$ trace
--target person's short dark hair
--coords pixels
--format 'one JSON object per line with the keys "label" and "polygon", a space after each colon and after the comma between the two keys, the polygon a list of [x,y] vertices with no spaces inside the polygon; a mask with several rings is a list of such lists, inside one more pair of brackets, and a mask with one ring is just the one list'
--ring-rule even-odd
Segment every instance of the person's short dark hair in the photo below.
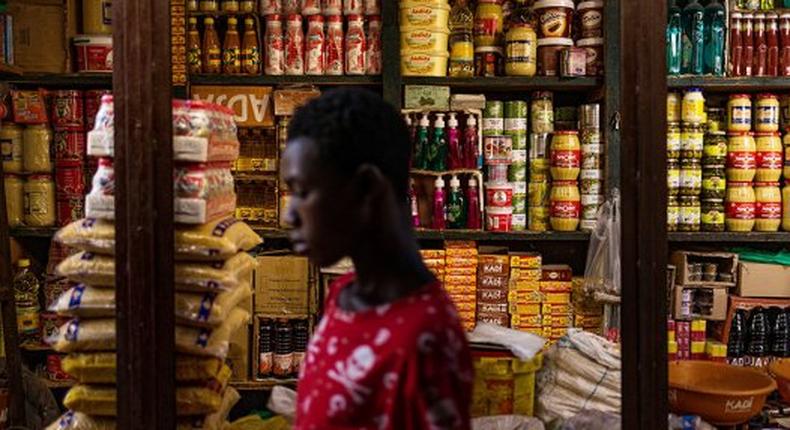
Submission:
{"label": "person's short dark hair", "polygon": [[408,130],[399,112],[378,95],[368,90],[349,88],[341,88],[328,91],[298,109],[289,126],[287,139],[308,138],[318,144],[320,161],[334,167],[342,174],[353,175],[361,164],[370,164],[378,167],[384,176],[388,178],[398,198],[405,203],[408,196],[409,163],[411,151]]}

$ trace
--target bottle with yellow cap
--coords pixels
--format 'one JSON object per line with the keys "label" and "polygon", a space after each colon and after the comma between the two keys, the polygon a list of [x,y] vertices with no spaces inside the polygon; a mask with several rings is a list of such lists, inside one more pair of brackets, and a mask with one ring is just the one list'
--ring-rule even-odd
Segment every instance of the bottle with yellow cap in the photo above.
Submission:
{"label": "bottle with yellow cap", "polygon": [[39,279],[30,271],[30,260],[26,259],[20,259],[17,264],[18,269],[13,281],[16,305],[18,333],[21,335],[21,342],[32,341],[37,337],[39,330],[39,312],[40,308],[38,299],[39,289]]}

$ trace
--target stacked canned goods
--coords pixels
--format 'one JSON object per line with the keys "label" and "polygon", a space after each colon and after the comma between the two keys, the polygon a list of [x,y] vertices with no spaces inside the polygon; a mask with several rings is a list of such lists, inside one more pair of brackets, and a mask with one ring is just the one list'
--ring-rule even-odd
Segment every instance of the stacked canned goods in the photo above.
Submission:
{"label": "stacked canned goods", "polygon": [[726,133],[722,131],[710,131],[710,127],[704,138],[704,143],[702,164],[701,219],[701,230],[708,232],[721,232],[725,230],[724,200],[726,189],[725,165],[727,156],[727,140]]}
{"label": "stacked canned goods", "polygon": [[602,159],[603,149],[602,138],[600,126],[600,104],[586,104],[579,107],[579,123],[581,135],[581,166],[580,181],[581,203],[581,221],[580,225],[582,230],[591,230],[595,228],[598,209],[604,200],[603,189],[604,180]]}
{"label": "stacked canned goods", "polygon": [[667,101],[667,117],[668,121],[667,144],[667,172],[669,197],[668,206],[668,230],[692,232],[700,231],[701,225],[702,157],[704,149],[704,134],[706,117],[704,96],[699,88],[691,88],[684,93],[682,97],[676,93],[669,93]]}
{"label": "stacked canned goods", "polygon": [[528,196],[529,200],[528,215],[528,227],[530,231],[540,232],[548,230],[550,210],[549,194],[550,186],[550,169],[549,150],[550,135],[554,130],[554,117],[553,96],[551,92],[540,91],[533,93],[530,109],[529,159],[529,173]]}
{"label": "stacked canned goods", "polygon": [[57,211],[59,224],[63,226],[83,217],[84,211],[83,204],[87,179],[85,175],[86,139],[85,103],[82,92],[75,90],[55,91],[53,96],[52,119],[52,124],[54,128],[54,141],[56,168],[57,196]]}
{"label": "stacked canned goods", "polygon": [[510,180],[510,166],[513,161],[513,148],[511,136],[505,136],[505,103],[501,101],[486,101],[482,126],[484,156],[487,169],[486,196],[486,229],[490,231],[506,232],[512,230],[513,216],[513,184]]}
{"label": "stacked canned goods", "polygon": [[513,186],[513,214],[511,220],[511,231],[524,231],[527,227],[527,148],[527,130],[528,102],[520,101],[506,101],[504,107],[504,134],[512,140],[512,156],[508,171],[508,180]]}

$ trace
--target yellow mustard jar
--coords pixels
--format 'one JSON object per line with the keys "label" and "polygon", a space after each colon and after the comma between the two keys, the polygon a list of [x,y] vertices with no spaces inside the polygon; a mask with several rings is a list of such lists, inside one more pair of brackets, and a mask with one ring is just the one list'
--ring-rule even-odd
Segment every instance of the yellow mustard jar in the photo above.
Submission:
{"label": "yellow mustard jar", "polygon": [[746,94],[734,94],[729,97],[727,107],[728,127],[728,131],[733,132],[747,132],[751,130],[752,126],[752,104],[750,96]]}
{"label": "yellow mustard jar", "polygon": [[24,201],[23,180],[19,176],[11,174],[6,174],[4,177],[4,184],[8,222],[9,227],[17,227],[23,224],[24,218]]}
{"label": "yellow mustard jar", "polygon": [[23,132],[23,164],[25,172],[36,173],[47,173],[51,172],[53,168],[50,156],[50,149],[53,137],[51,130],[44,125],[30,125]]}
{"label": "yellow mustard jar", "polygon": [[778,182],[782,174],[783,162],[783,148],[779,133],[756,133],[755,141],[756,145],[756,169],[755,182]]}
{"label": "yellow mustard jar", "polygon": [[728,147],[726,167],[726,173],[728,181],[737,182],[749,182],[753,181],[756,171],[756,144],[753,134],[748,132],[742,132],[738,133],[730,133],[728,140]]}
{"label": "yellow mustard jar", "polygon": [[749,232],[753,230],[755,224],[756,206],[756,198],[754,189],[751,182],[728,182],[727,189],[725,211],[725,222],[728,231],[737,232]]}
{"label": "yellow mustard jar", "polygon": [[681,111],[681,118],[684,123],[689,124],[698,125],[704,123],[706,120],[705,107],[705,99],[700,88],[690,88],[685,93],[682,100]]}
{"label": "yellow mustard jar", "polygon": [[667,123],[677,123],[681,121],[681,98],[679,93],[671,93],[673,92],[667,94]]}
{"label": "yellow mustard jar", "polygon": [[564,181],[571,180],[575,181],[580,173],[581,161],[581,147],[577,131],[558,131],[553,134],[550,147],[551,157],[551,166],[550,170],[553,179]]}
{"label": "yellow mustard jar", "polygon": [[785,185],[782,192],[783,209],[782,214],[782,227],[784,231],[790,231],[790,179],[785,179]]}
{"label": "yellow mustard jar", "polygon": [[554,231],[577,231],[580,222],[581,202],[578,185],[576,181],[561,181],[553,182],[550,197],[550,225]]}
{"label": "yellow mustard jar", "polygon": [[784,164],[783,175],[785,179],[786,180],[790,180],[790,146],[785,146],[784,149]]}
{"label": "yellow mustard jar", "polygon": [[756,211],[755,216],[755,230],[762,232],[773,232],[778,231],[782,222],[782,194],[780,190],[778,182],[756,182],[754,189],[756,202],[755,207]]}
{"label": "yellow mustard jar", "polygon": [[479,0],[474,19],[474,43],[475,47],[483,47],[500,45],[503,30],[504,18],[503,8],[500,0]]}
{"label": "yellow mustard jar", "polygon": [[517,25],[512,25],[506,35],[505,50],[505,73],[510,76],[534,76],[537,72],[537,35],[534,29],[528,24],[519,24]]}
{"label": "yellow mustard jar", "polygon": [[777,132],[779,129],[780,113],[780,104],[776,95],[772,94],[758,94],[755,105],[755,130],[758,132]]}

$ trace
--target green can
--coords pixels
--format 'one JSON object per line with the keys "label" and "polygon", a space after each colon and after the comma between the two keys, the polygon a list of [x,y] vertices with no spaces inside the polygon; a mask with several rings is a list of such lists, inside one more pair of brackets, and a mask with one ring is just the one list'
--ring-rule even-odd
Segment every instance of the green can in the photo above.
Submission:
{"label": "green can", "polygon": [[527,165],[527,161],[513,161],[508,169],[508,182],[526,182],[528,176]]}
{"label": "green can", "polygon": [[527,214],[527,202],[528,198],[527,194],[523,194],[519,193],[520,194],[514,194],[512,198],[513,214]]}
{"label": "green can", "polygon": [[484,113],[484,118],[504,118],[504,103],[501,101],[486,101]]}
{"label": "green can", "polygon": [[528,112],[528,105],[526,101],[519,101],[509,101],[505,102],[504,109],[504,118],[527,118]]}

